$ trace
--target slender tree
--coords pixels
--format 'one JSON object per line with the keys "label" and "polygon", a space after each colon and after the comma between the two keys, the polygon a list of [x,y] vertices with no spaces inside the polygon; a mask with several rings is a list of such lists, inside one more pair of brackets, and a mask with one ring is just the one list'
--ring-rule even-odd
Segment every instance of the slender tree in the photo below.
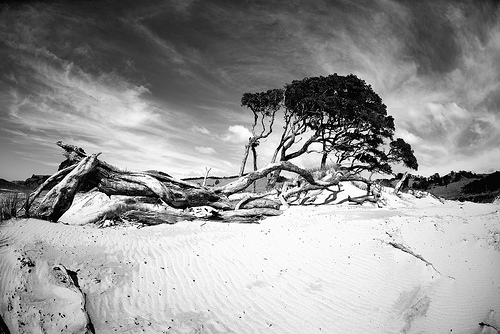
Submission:
{"label": "slender tree", "polygon": [[240,169],[239,175],[242,176],[243,174],[250,150],[252,151],[253,159],[253,164],[254,170],[257,170],[257,153],[256,148],[259,144],[260,140],[268,137],[272,133],[277,111],[280,109],[283,99],[283,89],[274,89],[259,93],[244,93],[240,104],[247,107],[252,111],[254,118],[252,126],[252,137],[250,137],[248,142],[245,146],[245,150]]}

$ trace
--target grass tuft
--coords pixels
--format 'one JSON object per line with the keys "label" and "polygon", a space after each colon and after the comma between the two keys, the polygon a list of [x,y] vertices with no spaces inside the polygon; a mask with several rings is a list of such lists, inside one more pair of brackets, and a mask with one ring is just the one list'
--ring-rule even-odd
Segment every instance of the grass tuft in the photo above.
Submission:
{"label": "grass tuft", "polygon": [[18,213],[23,206],[25,206],[27,200],[27,196],[17,192],[11,192],[13,193],[0,194],[0,221],[7,220],[13,218],[18,217]]}
{"label": "grass tuft", "polygon": [[316,179],[320,179],[324,177],[328,174],[333,170],[335,171],[339,170],[339,165],[335,163],[328,163],[323,167],[319,166],[310,168],[306,168],[306,170],[312,174],[315,178]]}

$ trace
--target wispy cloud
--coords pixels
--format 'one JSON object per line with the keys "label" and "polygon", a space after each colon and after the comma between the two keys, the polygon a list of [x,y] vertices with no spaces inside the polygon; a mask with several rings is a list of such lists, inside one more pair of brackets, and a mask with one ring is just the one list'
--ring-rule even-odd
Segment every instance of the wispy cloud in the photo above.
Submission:
{"label": "wispy cloud", "polygon": [[[203,158],[191,153],[195,150],[194,141],[185,140],[182,130],[193,126],[192,116],[171,108],[166,103],[158,104],[152,97],[150,90],[144,86],[135,84],[117,73],[100,71],[96,74],[88,72],[71,61],[63,59],[39,45],[35,38],[24,39],[22,34],[11,33],[7,36],[3,35],[9,46],[11,52],[16,54],[16,58],[11,60],[16,65],[16,72],[7,74],[6,80],[11,89],[1,92],[6,113],[0,115],[5,130],[10,132],[9,141],[26,150],[22,155],[24,159],[30,159],[54,166],[59,163],[43,160],[43,153],[47,153],[46,160],[54,157],[47,152],[58,151],[54,141],[63,140],[85,148],[89,152],[105,151],[102,157],[112,163],[134,169],[167,169],[171,172],[189,173],[189,166],[194,166],[204,162]],[[42,159],[29,158],[29,146],[37,143]],[[216,152],[205,147],[201,150],[207,154]],[[204,133],[209,131],[205,128],[200,128]],[[184,165],[179,165],[178,161],[184,161]],[[19,29],[22,30],[26,27],[19,25]]]}
{"label": "wispy cloud", "polygon": [[211,147],[201,146],[197,146],[196,145],[195,150],[203,154],[211,155],[216,153],[216,151],[215,149]]}
{"label": "wispy cloud", "polygon": [[196,125],[192,127],[191,130],[192,131],[196,133],[200,133],[202,134],[209,135],[211,134],[209,130],[207,128],[203,127],[201,127]]}

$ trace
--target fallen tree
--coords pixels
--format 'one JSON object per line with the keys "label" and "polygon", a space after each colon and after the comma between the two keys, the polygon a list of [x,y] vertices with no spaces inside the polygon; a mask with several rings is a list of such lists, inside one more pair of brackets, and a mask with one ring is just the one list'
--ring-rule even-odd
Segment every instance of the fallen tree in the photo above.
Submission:
{"label": "fallen tree", "polygon": [[[207,206],[221,212],[218,218],[230,220],[236,217],[259,217],[278,214],[282,212],[277,210],[281,204],[288,204],[286,199],[311,190],[326,189],[347,180],[369,181],[358,177],[346,176],[337,171],[333,171],[326,177],[318,179],[310,172],[295,165],[288,161],[284,161],[273,163],[239,178],[225,185],[216,187],[207,187],[177,179],[165,173],[155,171],[137,172],[123,170],[97,158],[101,154],[87,155],[83,149],[60,141],[56,144],[64,149],[67,159],[64,163],[65,167],[53,175],[29,196],[28,206],[31,206],[42,191],[51,189],[34,211],[34,216],[56,222],[72,204],[76,191],[88,191],[93,189],[108,196],[119,195],[155,199],[158,205],[165,209],[165,215],[169,214],[167,209],[184,209],[203,206]],[[265,177],[270,173],[277,171],[287,171],[297,174],[303,179],[302,186],[280,191],[275,190],[264,194],[246,194],[236,200],[230,200],[230,196],[242,192],[259,179]],[[129,211],[135,210],[133,215],[137,218],[141,211],[135,205],[121,206],[120,212],[116,214],[122,215]],[[154,214],[156,222],[161,221],[162,213],[160,210]],[[102,209],[102,217],[109,218],[110,210]]]}

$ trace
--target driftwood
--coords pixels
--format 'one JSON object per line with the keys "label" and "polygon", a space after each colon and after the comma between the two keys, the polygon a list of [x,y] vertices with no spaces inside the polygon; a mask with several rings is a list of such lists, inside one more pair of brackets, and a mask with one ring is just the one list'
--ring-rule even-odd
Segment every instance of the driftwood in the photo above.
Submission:
{"label": "driftwood", "polygon": [[403,176],[397,183],[394,190],[394,194],[398,194],[404,183],[408,176],[408,172],[405,172],[405,174]]}
{"label": "driftwood", "polygon": [[364,202],[366,202],[377,203],[379,200],[380,199],[376,197],[378,196],[374,196],[364,195],[364,196],[353,198],[349,196],[348,197],[348,201],[355,204],[360,205],[364,204]]}
{"label": "driftwood", "polygon": [[339,174],[333,181],[328,181],[316,180],[310,172],[295,165],[288,161],[282,161],[270,164],[258,170],[248,174],[224,186],[215,188],[214,191],[227,195],[233,194],[245,189],[257,180],[266,176],[269,174],[278,170],[285,170],[299,175],[303,178],[310,184],[326,188],[330,186],[337,185],[342,179]]}
{"label": "driftwood", "polygon": [[35,212],[35,216],[42,218],[55,221],[70,207],[74,196],[77,191],[79,186],[86,175],[93,171],[97,166],[98,162],[97,158],[100,153],[98,153],[87,157],[81,160],[79,164],[70,172],[64,177],[64,179],[47,193],[42,202]]}
{"label": "driftwood", "polygon": [[282,211],[274,209],[268,208],[256,208],[252,209],[243,209],[231,211],[224,211],[220,213],[223,218],[244,217],[253,217],[272,216],[276,216],[282,214]]}
{"label": "driftwood", "polygon": [[65,168],[64,169],[59,171],[51,176],[37,188],[34,192],[30,194],[28,201],[28,207],[31,207],[35,198],[38,197],[41,192],[46,189],[50,187],[52,187],[58,183],[70,172],[77,166],[76,164]]}
{"label": "driftwood", "polygon": [[[272,191],[270,192],[263,193],[261,194],[257,194],[249,193],[239,200],[234,209],[237,210],[244,207],[249,208],[254,208],[259,207],[254,204],[263,202],[263,207],[272,207],[277,204],[279,208],[279,203],[273,202],[275,201],[268,200],[256,201],[261,199],[264,197],[277,194],[277,191]],[[249,203],[253,203],[253,205],[248,205]]]}
{"label": "driftwood", "polygon": [[[212,187],[207,187],[174,178],[165,173],[153,171],[141,172],[126,171],[98,159],[96,155],[88,156],[83,149],[73,145],[69,145],[60,141],[56,144],[65,150],[66,162],[67,167],[59,171],[52,176],[34,192],[30,195],[29,204],[31,205],[40,193],[57,183],[48,193],[35,211],[35,216],[53,221],[57,221],[72,204],[75,193],[80,189],[95,189],[109,196],[118,195],[147,197],[156,199],[159,205],[175,209],[184,209],[192,207],[209,206],[218,210],[222,219],[249,219],[253,222],[257,217],[276,215],[282,213],[278,209],[281,203],[287,205],[287,198],[305,191],[325,189],[334,185],[338,185],[340,181],[357,179],[363,181],[364,179],[345,177],[341,174],[337,174],[318,180],[310,172],[287,161],[277,162],[250,173],[224,186]],[[265,194],[250,194],[236,202],[229,200],[229,196],[244,190],[257,180],[266,176],[271,173],[284,170],[300,175],[304,182],[302,187],[287,190],[280,194],[276,190]],[[145,217],[149,215],[151,221],[162,222],[161,213],[145,213],[149,210],[137,210],[137,205],[125,206],[125,212],[130,211],[129,217],[135,219],[141,214]],[[107,217],[111,210],[103,210],[103,218]],[[170,217],[162,221],[171,221]],[[124,212],[121,207],[120,214]]]}
{"label": "driftwood", "polygon": [[215,212],[213,215],[205,217],[198,217],[195,215],[188,212],[179,212],[167,210],[163,211],[145,211],[133,209],[119,216],[120,219],[146,225],[173,224],[180,221],[207,220],[219,221],[225,223],[237,222],[238,223],[257,223],[262,218],[268,216],[275,216],[280,215],[282,211],[266,208],[262,208],[258,209],[244,209],[233,211],[225,211]]}

